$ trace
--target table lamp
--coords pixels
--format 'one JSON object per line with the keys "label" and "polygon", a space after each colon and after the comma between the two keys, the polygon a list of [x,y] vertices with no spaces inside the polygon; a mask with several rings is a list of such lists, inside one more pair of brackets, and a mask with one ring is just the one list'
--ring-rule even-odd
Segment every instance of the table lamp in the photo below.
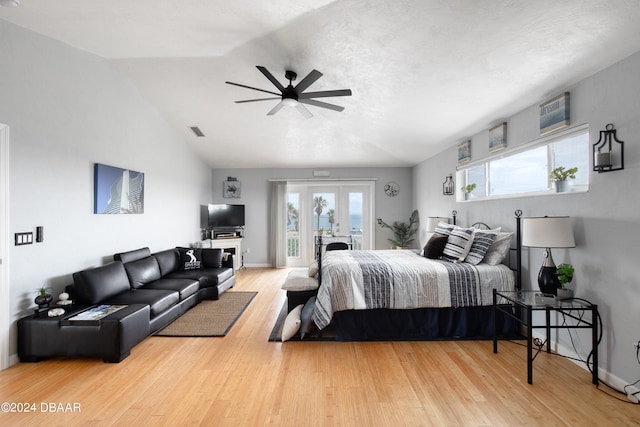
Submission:
{"label": "table lamp", "polygon": [[571,225],[570,217],[566,216],[560,217],[547,217],[523,218],[522,246],[531,247],[545,248],[543,263],[538,276],[538,283],[541,293],[557,295],[557,289],[561,287],[560,283],[557,276],[557,270],[551,254],[551,248],[566,248],[575,247],[575,242]]}

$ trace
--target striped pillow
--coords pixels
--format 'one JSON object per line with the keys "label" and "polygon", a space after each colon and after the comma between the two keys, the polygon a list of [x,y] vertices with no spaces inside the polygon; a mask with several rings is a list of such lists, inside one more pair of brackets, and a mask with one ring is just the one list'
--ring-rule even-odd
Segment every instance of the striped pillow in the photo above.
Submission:
{"label": "striped pillow", "polygon": [[456,228],[456,226],[452,224],[441,222],[439,222],[434,231],[437,234],[442,235],[449,236],[454,228]]}
{"label": "striped pillow", "polygon": [[472,245],[466,258],[465,257],[465,262],[475,265],[479,264],[483,259],[485,255],[498,235],[499,229],[497,230],[476,230]]}
{"label": "striped pillow", "polygon": [[473,243],[475,228],[467,228],[455,227],[449,236],[443,252],[443,259],[454,262],[460,262],[464,261]]}

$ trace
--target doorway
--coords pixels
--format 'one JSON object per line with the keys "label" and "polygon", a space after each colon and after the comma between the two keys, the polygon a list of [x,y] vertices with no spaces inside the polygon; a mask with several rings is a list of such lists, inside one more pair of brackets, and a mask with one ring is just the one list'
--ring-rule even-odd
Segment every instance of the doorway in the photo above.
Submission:
{"label": "doorway", "polygon": [[9,279],[9,171],[9,127],[0,122],[0,299],[2,306],[0,309],[0,370],[5,369],[9,366],[10,332],[10,302]]}
{"label": "doorway", "polygon": [[288,183],[287,188],[287,266],[294,267],[308,266],[314,258],[315,253],[314,248],[315,237],[319,235],[332,236],[351,236],[354,249],[372,249],[374,227],[373,222],[373,205],[374,183],[366,181],[340,182],[325,182]]}

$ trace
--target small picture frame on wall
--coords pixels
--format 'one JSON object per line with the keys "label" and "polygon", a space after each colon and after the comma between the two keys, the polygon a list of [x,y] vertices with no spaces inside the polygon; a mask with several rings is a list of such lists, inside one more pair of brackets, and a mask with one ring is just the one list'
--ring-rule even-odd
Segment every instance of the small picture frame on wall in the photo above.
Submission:
{"label": "small picture frame on wall", "polygon": [[458,144],[458,165],[460,165],[470,161],[471,160],[471,156],[470,147],[471,142],[469,139]]}
{"label": "small picture frame on wall", "polygon": [[570,113],[569,92],[566,92],[540,105],[540,134],[544,135],[565,127],[569,126],[570,122]]}
{"label": "small picture frame on wall", "polygon": [[507,142],[507,124],[508,123],[504,122],[496,126],[495,126],[489,130],[489,152],[493,152],[501,150],[506,148]]}
{"label": "small picture frame on wall", "polygon": [[241,198],[241,183],[236,180],[232,181],[223,181],[223,198]]}

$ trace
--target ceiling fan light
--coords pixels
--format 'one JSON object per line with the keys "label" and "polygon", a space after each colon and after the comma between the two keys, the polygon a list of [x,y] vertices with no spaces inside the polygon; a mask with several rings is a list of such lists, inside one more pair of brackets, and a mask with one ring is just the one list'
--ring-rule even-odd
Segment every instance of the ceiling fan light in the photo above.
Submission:
{"label": "ceiling fan light", "polygon": [[18,7],[20,4],[20,0],[0,0],[0,6],[9,7]]}
{"label": "ceiling fan light", "polygon": [[296,99],[290,98],[284,98],[282,101],[283,104],[288,107],[295,107],[298,105],[298,101]]}

